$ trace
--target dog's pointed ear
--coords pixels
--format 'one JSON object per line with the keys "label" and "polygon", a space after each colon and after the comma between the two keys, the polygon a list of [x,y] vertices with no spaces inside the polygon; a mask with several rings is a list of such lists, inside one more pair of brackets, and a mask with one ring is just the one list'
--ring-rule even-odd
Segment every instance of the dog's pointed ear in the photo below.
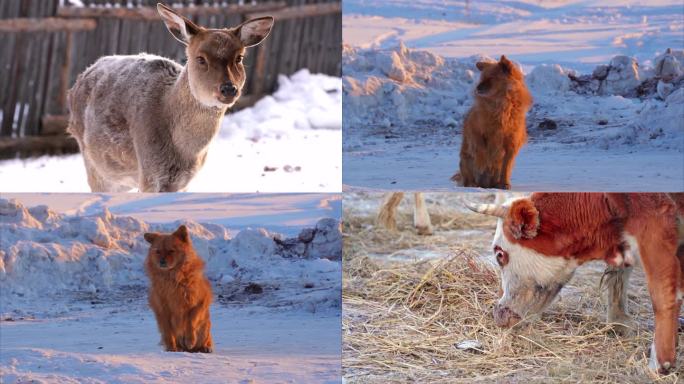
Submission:
{"label": "dog's pointed ear", "polygon": [[483,71],[489,63],[482,61],[476,63],[476,66],[479,71]]}
{"label": "dog's pointed ear", "polygon": [[502,68],[505,73],[510,74],[512,71],[513,67],[513,63],[504,55],[502,55],[499,62],[500,67]]}
{"label": "dog's pointed ear", "polygon": [[180,42],[185,45],[188,45],[192,37],[198,34],[202,29],[202,27],[198,26],[188,19],[179,14],[171,8],[158,2],[157,7],[158,12],[170,33]]}
{"label": "dog's pointed ear", "polygon": [[144,235],[144,239],[149,243],[151,244],[161,235],[158,233],[145,233]]}
{"label": "dog's pointed ear", "polygon": [[540,223],[539,212],[530,199],[524,199],[516,200],[511,206],[505,219],[506,225],[515,239],[525,238],[526,239],[531,239],[537,236]]}
{"label": "dog's pointed ear", "polygon": [[187,228],[184,224],[178,227],[178,229],[172,234],[176,237],[185,242],[189,242],[189,236]]}
{"label": "dog's pointed ear", "polygon": [[245,47],[249,47],[257,45],[263,41],[270,33],[274,24],[274,17],[267,16],[246,21],[246,22],[237,27],[237,35]]}

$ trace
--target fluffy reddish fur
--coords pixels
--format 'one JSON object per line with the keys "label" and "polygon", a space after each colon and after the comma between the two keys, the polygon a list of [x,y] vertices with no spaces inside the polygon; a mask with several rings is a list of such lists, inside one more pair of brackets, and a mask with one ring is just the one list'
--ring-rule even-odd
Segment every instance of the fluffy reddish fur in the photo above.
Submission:
{"label": "fluffy reddish fur", "polygon": [[204,275],[204,262],[194,251],[186,226],[180,226],[173,234],[146,233],[144,237],[151,245],[145,264],[146,272],[150,279],[149,304],[155,315],[161,336],[161,342],[167,351],[212,352],[213,344],[210,332],[211,325],[209,307],[212,300],[212,293],[210,283]]}
{"label": "fluffy reddish fur", "polygon": [[614,263],[616,253],[622,252],[625,246],[623,234],[627,233],[636,239],[641,260],[646,276],[655,316],[655,346],[659,364],[675,361],[678,320],[681,303],[677,296],[678,289],[684,292],[684,247],[682,243],[684,234],[682,219],[684,212],[684,194],[652,194],[644,193],[622,194],[580,193],[537,193],[526,199],[519,200],[513,203],[504,220],[504,234],[509,240],[544,254],[576,259],[580,264],[592,260],[604,260],[610,264]]}
{"label": "fluffy reddish fur", "polygon": [[472,187],[510,189],[510,180],[515,157],[527,138],[525,114],[532,104],[532,98],[524,82],[524,76],[520,70],[503,55],[498,63],[479,62],[475,65],[481,72],[480,80],[474,94],[475,102],[465,118],[463,129],[463,138],[460,155],[460,173],[456,173],[451,179],[463,186]]}

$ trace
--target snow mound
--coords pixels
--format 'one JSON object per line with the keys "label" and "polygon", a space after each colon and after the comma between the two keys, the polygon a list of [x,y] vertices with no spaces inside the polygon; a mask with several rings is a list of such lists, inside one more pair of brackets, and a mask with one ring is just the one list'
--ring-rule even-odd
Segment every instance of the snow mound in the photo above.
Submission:
{"label": "snow mound", "polygon": [[665,147],[681,148],[682,140],[682,134],[684,131],[684,88],[680,87],[667,95],[664,101],[653,99],[646,100],[636,119],[625,131],[623,137],[623,141],[628,144],[642,144],[648,142],[661,142]]}
{"label": "snow mound", "polygon": [[[654,67],[641,67],[635,58],[622,55],[614,56],[607,65],[598,65],[591,74],[582,74],[558,64],[541,64],[531,69],[525,79],[534,99],[534,105],[527,116],[532,138],[569,144],[593,145],[601,148],[638,143],[658,148],[673,148],[681,150],[681,142],[684,126],[681,117],[684,105],[679,95],[684,83],[682,60],[684,53],[670,49],[652,60]],[[460,131],[465,115],[473,104],[472,89],[480,77],[475,65],[476,61],[492,59],[482,55],[462,59],[444,58],[429,52],[410,49],[401,44],[391,49],[362,49],[345,46],[343,53],[343,99],[345,151],[364,149],[367,136],[375,135],[386,140],[400,137],[417,138],[424,144],[430,139],[442,142],[452,140]],[[534,128],[548,119],[561,124],[558,130],[543,132]]]}
{"label": "snow mound", "polygon": [[235,135],[242,136],[256,141],[264,137],[277,137],[286,135],[293,130],[321,129],[336,130],[342,129],[342,118],[339,112],[342,94],[342,85],[340,79],[322,74],[312,74],[306,69],[302,69],[289,77],[284,75],[278,75],[278,88],[276,92],[261,99],[252,107],[230,114],[223,121],[220,135],[224,137]]}
{"label": "snow mound", "polygon": [[563,93],[568,92],[571,88],[571,81],[568,75],[575,75],[574,71],[564,68],[557,64],[547,65],[546,63],[535,67],[530,74],[526,76],[526,83],[531,90],[537,93]]}
{"label": "snow mound", "polygon": [[[29,299],[41,296],[62,295],[72,292],[109,292],[133,286],[147,286],[148,282],[142,267],[150,245],[142,238],[145,231],[172,232],[182,223],[188,227],[196,251],[206,262],[206,275],[216,284],[215,291],[239,290],[246,284],[254,282],[273,289],[272,301],[281,301],[283,296],[291,296],[290,305],[339,306],[339,280],[342,245],[339,223],[336,219],[328,218],[321,219],[314,228],[304,229],[298,237],[291,239],[282,239],[282,235],[271,233],[264,229],[248,229],[241,231],[231,240],[228,229],[216,224],[202,224],[191,221],[177,221],[173,223],[153,224],[131,217],[114,215],[105,208],[99,214],[84,216],[71,216],[55,213],[44,205],[28,209],[16,200],[0,199],[0,281],[2,288],[3,311],[9,309],[17,298]],[[314,282],[322,288],[313,295],[300,292]]]}
{"label": "snow mound", "polygon": [[343,99],[344,129],[355,128],[360,125],[387,128],[398,126],[431,126],[442,123],[448,118],[452,121],[460,119],[467,110],[463,105],[468,101],[471,89],[478,76],[475,66],[477,56],[467,60],[444,58],[426,51],[413,50],[406,48],[402,43],[390,50],[361,50],[345,46],[343,56]]}

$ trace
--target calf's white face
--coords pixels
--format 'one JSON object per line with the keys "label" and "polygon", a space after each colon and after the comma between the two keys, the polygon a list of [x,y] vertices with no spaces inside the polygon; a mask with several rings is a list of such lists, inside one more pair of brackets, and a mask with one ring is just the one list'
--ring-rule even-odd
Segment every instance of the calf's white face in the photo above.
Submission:
{"label": "calf's white face", "polygon": [[501,270],[501,285],[503,293],[494,310],[494,318],[497,325],[501,327],[510,327],[519,322],[522,318],[539,313],[550,304],[564,285],[569,281],[578,265],[576,261],[556,256],[543,255],[530,248],[509,241],[503,233],[504,219],[498,219],[497,227],[492,247],[495,259]]}

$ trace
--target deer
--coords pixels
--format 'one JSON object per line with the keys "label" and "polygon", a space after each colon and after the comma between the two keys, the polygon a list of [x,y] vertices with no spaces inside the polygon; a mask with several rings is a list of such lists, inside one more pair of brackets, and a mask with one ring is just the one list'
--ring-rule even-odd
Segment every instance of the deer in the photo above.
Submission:
{"label": "deer", "polygon": [[205,163],[209,144],[217,134],[227,109],[233,106],[241,96],[246,80],[246,76],[243,60],[247,48],[257,46],[269,35],[274,24],[274,18],[269,16],[251,19],[231,28],[212,29],[199,26],[169,7],[159,3],[157,10],[166,27],[173,37],[185,46],[187,63],[183,66],[167,58],[149,54],[104,56],[80,74],[68,94],[68,105],[71,113],[67,130],[77,141],[84,160],[89,186],[93,192],[122,192],[137,189],[141,192],[182,192]]}

